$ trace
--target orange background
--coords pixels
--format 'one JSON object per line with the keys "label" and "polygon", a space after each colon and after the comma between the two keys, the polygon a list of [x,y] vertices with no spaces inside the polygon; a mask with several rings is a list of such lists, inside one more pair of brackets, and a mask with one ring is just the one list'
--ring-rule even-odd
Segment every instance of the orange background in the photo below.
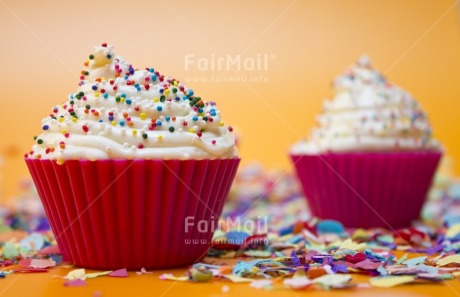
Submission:
{"label": "orange background", "polygon": [[[15,194],[19,177],[28,175],[22,155],[33,143],[32,137],[40,131],[41,119],[48,114],[52,106],[64,102],[68,93],[76,90],[80,68],[95,44],[107,42],[115,45],[115,51],[140,68],[152,65],[161,72],[183,80],[188,77],[235,76],[233,71],[202,71],[193,65],[186,69],[185,57],[191,54],[198,58],[220,57],[241,55],[242,59],[262,54],[269,54],[268,69],[259,71],[239,71],[238,76],[252,77],[262,75],[269,82],[257,83],[211,83],[197,82],[188,84],[199,96],[218,102],[226,122],[234,125],[241,133],[241,154],[244,164],[251,160],[258,160],[269,166],[289,168],[289,160],[286,154],[291,144],[307,134],[313,125],[315,116],[320,111],[323,98],[331,95],[330,81],[363,53],[368,53],[377,67],[387,74],[390,80],[412,92],[429,112],[436,136],[443,142],[448,154],[460,160],[459,100],[460,96],[460,49],[458,8],[453,0],[433,1],[231,1],[112,1],[104,3],[97,1],[24,1],[2,0],[0,4],[0,84],[1,88],[0,129],[0,149],[5,158],[2,170],[2,196],[8,197]],[[456,172],[460,173],[460,165],[457,161]]]}

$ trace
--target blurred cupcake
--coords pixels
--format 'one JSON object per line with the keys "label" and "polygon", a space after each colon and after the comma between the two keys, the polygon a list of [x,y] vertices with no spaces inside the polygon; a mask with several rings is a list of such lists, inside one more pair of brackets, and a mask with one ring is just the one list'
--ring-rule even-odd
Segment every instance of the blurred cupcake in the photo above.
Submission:
{"label": "blurred cupcake", "polygon": [[310,139],[298,142],[291,148],[291,156],[313,214],[323,219],[336,219],[350,227],[377,227],[396,228],[410,225],[412,221],[418,218],[442,152],[441,145],[433,138],[430,124],[425,113],[408,92],[388,82],[382,74],[373,68],[368,57],[363,56],[341,76],[337,77],[334,82],[335,97],[331,100],[325,100],[323,113],[318,117],[318,127],[313,129]]}
{"label": "blurred cupcake", "polygon": [[224,124],[215,102],[205,102],[179,81],[161,74],[152,68],[136,69],[113,52],[111,45],[96,46],[82,70],[78,90],[70,95],[65,103],[52,108],[51,114],[42,121],[42,133],[35,138],[36,143],[25,157],[63,256],[69,261],[86,268],[107,269],[126,268],[130,269],[178,267],[191,264],[199,260],[205,255],[239,162],[232,128]]}

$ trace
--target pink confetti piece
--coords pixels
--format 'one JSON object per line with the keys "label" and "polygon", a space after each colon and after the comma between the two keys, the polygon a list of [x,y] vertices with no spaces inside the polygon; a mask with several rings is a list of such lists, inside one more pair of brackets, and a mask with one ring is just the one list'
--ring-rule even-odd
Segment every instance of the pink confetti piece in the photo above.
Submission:
{"label": "pink confetti piece", "polygon": [[318,251],[314,250],[309,250],[306,255],[305,258],[305,259],[309,261],[309,259],[310,261],[312,257],[318,255],[319,253]]}
{"label": "pink confetti piece", "polygon": [[378,262],[374,262],[368,259],[365,260],[357,263],[352,267],[358,269],[370,270],[374,270],[378,268],[380,266],[384,264]]}
{"label": "pink confetti piece", "polygon": [[356,286],[357,288],[362,289],[367,289],[371,288],[371,285],[367,283],[358,283]]}
{"label": "pink confetti piece", "polygon": [[18,262],[18,265],[26,268],[30,266],[32,259],[28,258],[27,259],[23,259]]}
{"label": "pink confetti piece", "polygon": [[59,254],[61,254],[59,247],[57,245],[54,245],[46,247],[42,249],[38,252],[38,253],[42,255]]}
{"label": "pink confetti piece", "polygon": [[87,285],[86,281],[80,279],[76,279],[74,280],[68,281],[64,283],[64,286],[67,287],[78,287],[85,286]]}
{"label": "pink confetti piece", "polygon": [[48,269],[40,268],[26,268],[22,269],[16,269],[15,268],[14,273],[35,273],[48,272]]}
{"label": "pink confetti piece", "polygon": [[30,267],[35,268],[44,268],[55,267],[56,265],[55,261],[47,259],[32,259],[31,264],[30,262]]}
{"label": "pink confetti piece", "polygon": [[127,277],[128,275],[127,269],[125,268],[117,270],[111,272],[111,273],[108,274],[108,276],[115,277]]}
{"label": "pink confetti piece", "polygon": [[176,277],[173,275],[169,273],[166,273],[159,276],[159,279],[164,280],[182,281],[189,281],[189,276],[184,276]]}

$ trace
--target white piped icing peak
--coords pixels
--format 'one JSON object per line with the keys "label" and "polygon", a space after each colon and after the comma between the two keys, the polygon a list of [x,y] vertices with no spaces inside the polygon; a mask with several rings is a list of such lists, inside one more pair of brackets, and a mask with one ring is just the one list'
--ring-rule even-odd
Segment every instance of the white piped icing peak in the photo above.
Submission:
{"label": "white piped icing peak", "polygon": [[344,74],[334,79],[334,99],[324,101],[323,112],[317,118],[318,125],[313,130],[309,139],[300,141],[293,146],[291,150],[292,154],[312,154],[328,152],[389,152],[398,151],[441,150],[440,144],[432,138],[432,129],[425,113],[417,101],[406,91],[388,82],[381,73],[373,68],[370,59],[366,56],[362,56],[356,63],[346,70]]}
{"label": "white piped icing peak", "polygon": [[78,90],[70,95],[65,103],[54,107],[51,114],[42,120],[42,133],[34,138],[36,143],[26,157],[31,158],[56,160],[60,163],[70,159],[87,160],[110,159],[209,159],[238,157],[233,130],[222,121],[219,110],[214,102],[206,102],[194,95],[193,91],[175,79],[164,76],[152,68],[135,69],[121,57],[115,55],[111,45],[103,44],[96,47],[82,71]]}

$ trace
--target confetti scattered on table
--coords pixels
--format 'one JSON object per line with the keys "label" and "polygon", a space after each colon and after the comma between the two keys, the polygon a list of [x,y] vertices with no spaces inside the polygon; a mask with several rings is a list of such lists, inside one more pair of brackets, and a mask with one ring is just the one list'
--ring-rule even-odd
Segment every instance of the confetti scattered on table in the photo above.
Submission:
{"label": "confetti scattered on table", "polygon": [[[255,290],[333,290],[346,289],[363,290],[371,287],[388,288],[405,284],[438,283],[460,277],[460,180],[450,177],[438,177],[424,211],[422,220],[407,228],[396,230],[372,229],[347,229],[339,222],[328,220],[319,220],[311,216],[293,174],[277,171],[269,171],[258,165],[250,165],[240,172],[233,187],[207,257],[203,261],[188,268],[186,273],[177,275],[167,272],[160,275],[160,280],[201,283],[206,282],[222,282],[222,292],[228,292],[231,288],[224,284],[230,282],[248,286]],[[73,267],[63,261],[62,256],[41,210],[25,213],[21,207],[0,209],[0,264],[2,268],[0,278],[5,278],[14,273],[29,273],[50,272],[56,267]],[[120,266],[119,270],[88,272],[81,268],[73,268],[65,275],[57,276],[63,279],[63,285],[69,287],[84,286],[100,277],[129,277],[128,271]],[[363,274],[369,276],[368,282],[355,282],[354,274]],[[38,199],[35,190],[28,186],[29,193],[23,194],[30,199]],[[149,277],[152,272],[142,269],[132,275]],[[51,272],[50,277],[58,277]],[[93,295],[101,295],[100,290]],[[397,250],[400,257],[394,256]]]}

